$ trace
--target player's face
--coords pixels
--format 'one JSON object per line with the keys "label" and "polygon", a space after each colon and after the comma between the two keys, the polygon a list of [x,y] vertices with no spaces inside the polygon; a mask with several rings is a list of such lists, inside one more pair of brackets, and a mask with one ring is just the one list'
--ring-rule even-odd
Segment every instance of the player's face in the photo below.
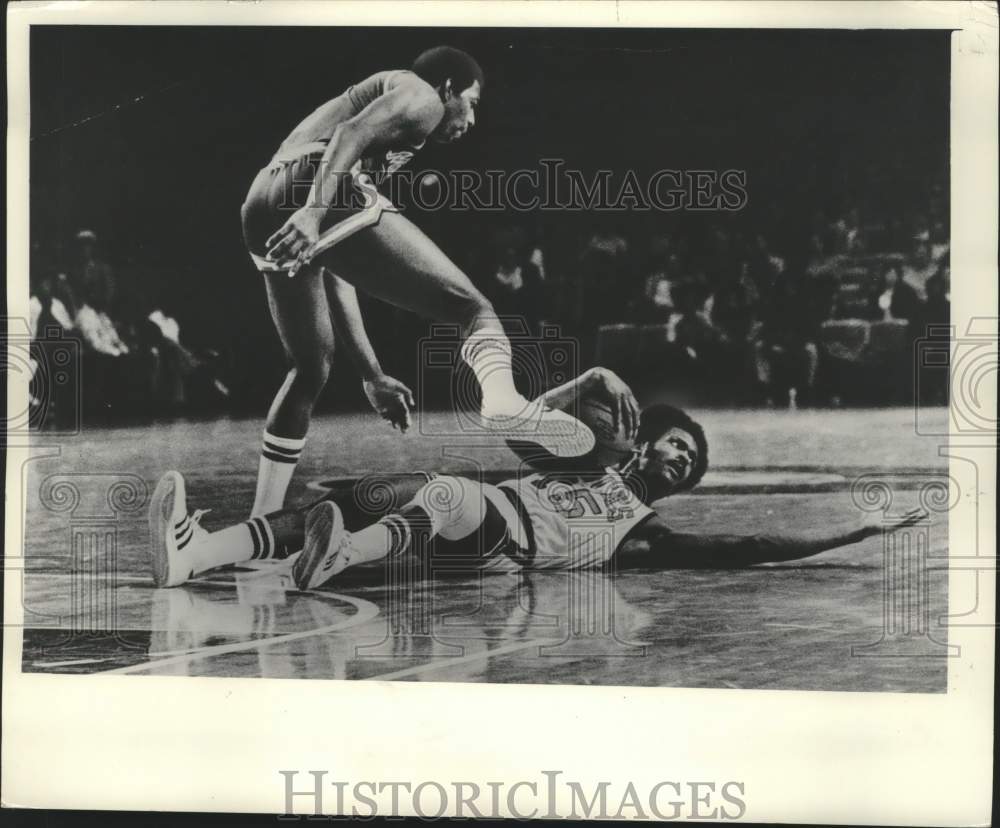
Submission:
{"label": "player's face", "polygon": [[460,92],[453,90],[450,86],[446,88],[444,95],[445,114],[440,123],[432,135],[433,140],[442,143],[450,143],[458,140],[475,125],[475,113],[480,101],[480,85],[478,81],[474,81],[472,85]]}
{"label": "player's face", "polygon": [[670,429],[648,447],[642,461],[642,470],[658,498],[675,491],[685,483],[693,473],[697,459],[697,445],[693,436],[683,429],[674,427]]}

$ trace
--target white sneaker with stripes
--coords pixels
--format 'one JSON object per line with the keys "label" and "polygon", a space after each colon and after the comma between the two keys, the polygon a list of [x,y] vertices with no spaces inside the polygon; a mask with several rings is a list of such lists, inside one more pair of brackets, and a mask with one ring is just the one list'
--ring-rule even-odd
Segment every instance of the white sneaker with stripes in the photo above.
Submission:
{"label": "white sneaker with stripes", "polygon": [[482,418],[486,426],[492,433],[511,441],[535,444],[556,457],[569,458],[584,456],[594,448],[595,436],[587,425],[567,413],[547,406],[539,400],[529,401],[521,397],[505,410],[482,410]]}
{"label": "white sneaker with stripes", "polygon": [[207,510],[197,510],[190,515],[187,509],[184,477],[178,471],[168,471],[160,480],[151,499],[149,513],[150,547],[150,564],[154,584],[158,587],[172,587],[182,584],[193,576],[194,568],[194,550],[199,539],[208,534],[200,525],[200,520]]}

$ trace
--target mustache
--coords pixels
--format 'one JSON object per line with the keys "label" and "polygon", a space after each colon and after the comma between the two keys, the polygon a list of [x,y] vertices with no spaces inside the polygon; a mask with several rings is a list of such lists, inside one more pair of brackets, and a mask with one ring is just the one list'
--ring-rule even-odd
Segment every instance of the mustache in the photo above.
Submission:
{"label": "mustache", "polygon": [[689,466],[688,460],[681,458],[675,458],[665,461],[663,464],[664,467],[674,472],[677,478],[683,477]]}

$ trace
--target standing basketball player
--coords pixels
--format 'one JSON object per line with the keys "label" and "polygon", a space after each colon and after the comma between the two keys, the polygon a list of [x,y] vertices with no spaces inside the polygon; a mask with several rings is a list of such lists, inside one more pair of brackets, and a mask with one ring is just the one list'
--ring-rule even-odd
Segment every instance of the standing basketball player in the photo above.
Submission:
{"label": "standing basketball player", "polygon": [[427,140],[450,144],[473,127],[484,80],[480,67],[468,54],[449,47],[437,47],[419,55],[411,70],[379,71],[309,114],[281,144],[269,165],[257,174],[242,209],[244,238],[253,261],[264,277],[271,313],[291,367],[269,410],[252,515],[261,515],[280,508],[308,431],[313,405],[329,377],[335,332],[359,367],[369,401],[382,416],[405,429],[414,400],[404,384],[384,375],[364,329],[354,287],[433,320],[460,323],[463,333],[462,356],[480,382],[484,425],[503,436],[531,440],[557,456],[582,456],[594,446],[591,430],[569,415],[526,400],[514,389],[510,344],[489,302],[447,256],[376,189],[374,180],[400,169]]}

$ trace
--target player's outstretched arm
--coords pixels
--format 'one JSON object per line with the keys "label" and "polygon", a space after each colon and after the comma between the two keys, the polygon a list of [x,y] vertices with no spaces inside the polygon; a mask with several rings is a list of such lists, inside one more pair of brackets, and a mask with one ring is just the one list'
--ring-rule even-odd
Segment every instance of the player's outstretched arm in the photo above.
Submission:
{"label": "player's outstretched arm", "polygon": [[344,345],[361,376],[365,393],[374,410],[391,424],[405,432],[411,425],[410,411],[414,406],[412,391],[402,382],[386,375],[383,371],[366,331],[355,288],[339,277],[333,275],[329,280],[328,294],[333,322],[340,343]]}
{"label": "player's outstretched arm", "polygon": [[295,260],[290,276],[308,261],[308,252],[319,236],[320,225],[334,199],[346,197],[349,171],[368,150],[422,142],[443,117],[443,105],[432,87],[420,80],[409,83],[404,83],[376,99],[353,118],[336,126],[326,148],[305,204],[290,217],[286,223],[267,240],[268,258],[278,261]]}
{"label": "player's outstretched arm", "polygon": [[913,509],[891,523],[869,518],[858,525],[837,529],[827,528],[784,534],[761,534],[747,535],[697,534],[674,532],[656,515],[637,528],[623,543],[616,556],[619,567],[692,568],[741,568],[764,563],[789,561],[810,557],[834,548],[857,543],[883,532],[893,532],[927,517],[926,510]]}
{"label": "player's outstretched arm", "polygon": [[591,396],[609,405],[614,413],[616,430],[620,423],[624,423],[626,434],[633,440],[639,425],[640,407],[630,387],[614,372],[602,367],[594,367],[567,382],[544,393],[539,398],[544,404],[553,409],[568,410],[580,399],[585,396]]}

